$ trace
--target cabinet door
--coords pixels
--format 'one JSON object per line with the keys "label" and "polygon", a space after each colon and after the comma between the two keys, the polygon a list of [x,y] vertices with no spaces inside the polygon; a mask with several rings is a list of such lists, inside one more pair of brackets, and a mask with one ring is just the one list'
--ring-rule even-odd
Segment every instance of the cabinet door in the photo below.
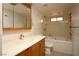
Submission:
{"label": "cabinet door", "polygon": [[40,54],[40,43],[39,42],[35,44],[30,48],[31,50],[30,51],[30,55],[33,56],[39,56]]}
{"label": "cabinet door", "polygon": [[3,3],[3,28],[13,28],[13,5],[5,3],[4,5]]}
{"label": "cabinet door", "polygon": [[45,56],[45,39],[44,39],[40,41],[40,56]]}
{"label": "cabinet door", "polygon": [[26,51],[26,56],[30,56],[30,52],[31,54],[30,49],[29,47]]}

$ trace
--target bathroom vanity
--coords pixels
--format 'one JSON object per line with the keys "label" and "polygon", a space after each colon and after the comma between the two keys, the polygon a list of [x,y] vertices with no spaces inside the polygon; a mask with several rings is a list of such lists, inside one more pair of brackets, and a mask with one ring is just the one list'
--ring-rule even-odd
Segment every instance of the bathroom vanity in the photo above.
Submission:
{"label": "bathroom vanity", "polygon": [[23,40],[16,39],[12,40],[11,39],[9,40],[8,38],[6,41],[4,37],[3,44],[3,48],[2,46],[3,52],[3,57],[4,55],[7,56],[44,56],[45,54],[45,36],[31,36],[33,37],[28,37],[23,39]]}
{"label": "bathroom vanity", "polygon": [[45,40],[46,39],[43,39],[33,45],[27,49],[26,49],[15,56],[44,56],[45,54],[45,50],[44,52],[45,48],[45,42],[44,44]]}
{"label": "bathroom vanity", "polygon": [[[27,36],[20,35],[21,37],[21,38],[18,37],[17,39],[16,36],[17,38],[16,34],[19,34],[17,33],[14,35],[7,37],[9,36],[3,37],[2,44],[3,45],[2,48],[2,55],[5,56],[3,55],[8,56],[44,56],[45,54],[45,36],[35,35],[33,35],[33,34],[28,37]],[[11,30],[16,32],[17,29],[17,31],[21,30],[28,30],[26,29],[31,30],[32,29],[32,25],[31,20],[32,22],[31,15],[31,4],[27,3],[29,4],[25,3],[7,3],[9,4],[5,3],[3,5],[3,19],[2,24],[3,22],[3,28],[4,32],[8,32],[4,30]],[[24,36],[23,37],[22,39],[22,36]],[[23,31],[19,31],[21,32]]]}

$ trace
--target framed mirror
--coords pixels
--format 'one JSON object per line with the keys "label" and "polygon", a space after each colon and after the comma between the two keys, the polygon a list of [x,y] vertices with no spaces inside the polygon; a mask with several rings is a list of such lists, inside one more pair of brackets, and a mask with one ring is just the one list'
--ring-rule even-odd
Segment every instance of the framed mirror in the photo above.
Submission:
{"label": "framed mirror", "polygon": [[10,29],[12,30],[16,29],[14,30],[22,30],[27,29],[31,29],[31,4],[23,3],[4,3],[3,6],[3,29],[10,30]]}

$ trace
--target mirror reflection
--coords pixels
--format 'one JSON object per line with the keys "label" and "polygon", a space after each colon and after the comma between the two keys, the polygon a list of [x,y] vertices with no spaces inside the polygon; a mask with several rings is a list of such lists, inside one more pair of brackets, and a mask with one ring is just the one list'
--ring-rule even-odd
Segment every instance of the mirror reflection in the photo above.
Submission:
{"label": "mirror reflection", "polygon": [[20,3],[4,3],[3,6],[3,28],[31,28],[31,9]]}

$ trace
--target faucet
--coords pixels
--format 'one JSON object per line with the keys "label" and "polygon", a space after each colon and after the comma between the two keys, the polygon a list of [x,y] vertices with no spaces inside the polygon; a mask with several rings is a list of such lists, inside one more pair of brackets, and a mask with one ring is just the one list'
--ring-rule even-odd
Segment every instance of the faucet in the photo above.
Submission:
{"label": "faucet", "polygon": [[20,34],[20,40],[22,40],[24,36],[23,34]]}

